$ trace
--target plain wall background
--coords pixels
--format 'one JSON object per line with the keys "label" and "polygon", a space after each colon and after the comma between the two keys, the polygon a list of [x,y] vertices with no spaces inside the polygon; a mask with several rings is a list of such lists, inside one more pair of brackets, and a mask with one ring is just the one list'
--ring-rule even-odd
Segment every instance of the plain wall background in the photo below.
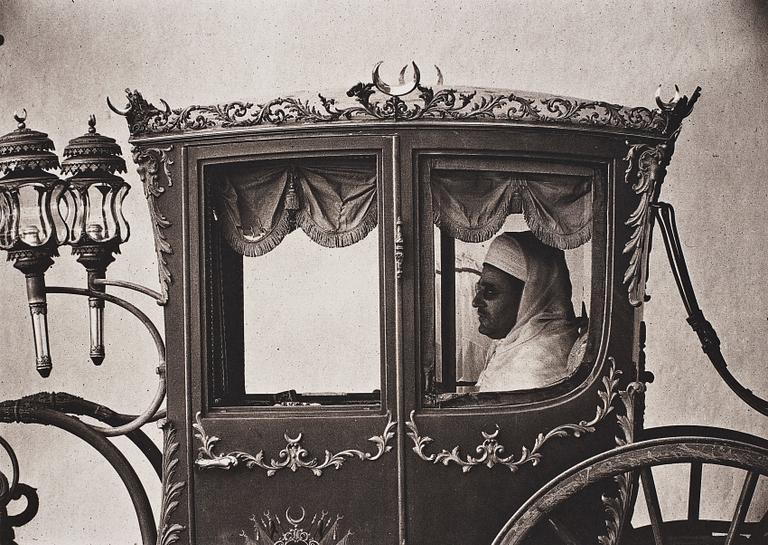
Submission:
{"label": "plain wall background", "polygon": [[[675,82],[688,95],[700,83],[704,96],[684,126],[662,195],[676,207],[682,238],[701,306],[719,332],[733,373],[759,393],[768,397],[768,377],[765,371],[768,324],[766,232],[768,112],[764,102],[768,75],[768,10],[762,0],[594,1],[362,2],[167,2],[133,1],[108,2],[0,0],[0,31],[6,39],[0,50],[0,134],[14,130],[13,110],[28,109],[28,127],[50,133],[60,154],[68,140],[86,132],[88,114],[96,113],[99,132],[117,138],[129,162],[128,181],[134,186],[125,206],[133,236],[109,271],[110,276],[157,286],[152,237],[140,182],[130,161],[126,122],[106,109],[105,96],[122,106],[125,87],[137,88],[156,105],[161,96],[174,107],[280,94],[296,89],[348,88],[359,81],[369,81],[372,65],[384,59],[385,77],[394,78],[398,68],[412,59],[422,66],[426,84],[433,64],[441,67],[447,83],[535,90],[651,107],[656,86],[663,82],[665,97],[671,96]],[[8,264],[0,266],[0,399],[11,399],[42,390],[68,391],[127,413],[142,410],[155,388],[154,355],[140,326],[117,308],[108,310],[108,360],[98,369],[87,360],[86,302],[62,296],[51,296],[49,313],[55,369],[47,381],[36,375],[22,275]],[[22,480],[40,489],[41,511],[33,522],[16,532],[23,543],[134,543],[140,538],[128,496],[107,464],[84,444],[54,429],[2,424],[0,430],[21,456]],[[648,393],[647,426],[697,422],[767,435],[768,423],[733,396],[708,364],[687,324],[662,248],[657,244],[652,253],[648,321],[648,367],[657,376]],[[706,505],[702,516],[730,513],[740,489],[741,477],[726,473],[710,481],[714,500]],[[84,285],[84,269],[64,254],[48,275],[48,284]],[[664,513],[682,515],[684,489],[662,494]],[[148,468],[129,448],[157,507],[161,489]],[[162,310],[131,295],[159,322]]]}

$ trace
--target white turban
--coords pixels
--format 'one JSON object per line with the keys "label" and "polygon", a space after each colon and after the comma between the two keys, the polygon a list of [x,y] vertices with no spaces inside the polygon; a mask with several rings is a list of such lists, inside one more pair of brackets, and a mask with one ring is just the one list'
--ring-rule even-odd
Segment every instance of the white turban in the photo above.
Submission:
{"label": "white turban", "polygon": [[528,267],[526,254],[517,239],[515,233],[507,232],[496,237],[491,243],[483,263],[491,265],[516,278],[524,282],[528,282]]}

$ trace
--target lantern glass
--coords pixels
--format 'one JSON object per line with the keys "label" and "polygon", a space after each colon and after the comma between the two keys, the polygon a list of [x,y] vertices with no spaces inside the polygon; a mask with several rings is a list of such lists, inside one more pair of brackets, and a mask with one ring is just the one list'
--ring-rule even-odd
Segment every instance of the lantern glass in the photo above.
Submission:
{"label": "lantern glass", "polygon": [[78,244],[85,234],[91,243],[125,242],[129,235],[129,226],[123,214],[122,206],[123,201],[129,190],[129,186],[121,180],[117,183],[113,180],[91,180],[85,181],[81,179],[77,184],[72,184],[71,188],[66,195],[66,221],[70,231],[70,243]]}
{"label": "lantern glass", "polygon": [[47,243],[55,231],[50,206],[51,196],[43,184],[26,184],[18,187],[18,195],[20,207],[19,236],[22,242],[31,247],[38,247]]}
{"label": "lantern glass", "polygon": [[3,189],[0,193],[0,248],[9,249],[13,246],[17,239],[18,235],[19,205],[17,192]]}

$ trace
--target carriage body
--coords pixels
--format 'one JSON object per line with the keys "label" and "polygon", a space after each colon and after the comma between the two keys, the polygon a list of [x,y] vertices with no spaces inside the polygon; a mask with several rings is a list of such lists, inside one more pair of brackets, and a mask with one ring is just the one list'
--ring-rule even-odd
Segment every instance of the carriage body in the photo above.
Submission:
{"label": "carriage body", "polygon": [[[162,537],[188,543],[272,542],[415,545],[491,542],[513,513],[546,482],[585,459],[629,440],[642,425],[643,342],[642,310],[652,214],[680,125],[695,100],[679,99],[654,110],[503,90],[427,88],[401,96],[361,83],[346,93],[173,109],[158,109],[135,92],[129,94],[133,152],[148,198],[166,307],[168,407]],[[480,366],[467,355],[473,312],[467,290],[479,274],[478,248],[511,224],[531,229],[540,240],[564,250],[572,274],[574,307],[582,319],[574,372],[551,386],[499,392],[472,392]],[[313,261],[312,244],[325,253],[345,252],[339,260]],[[598,505],[596,524],[586,524],[597,534],[607,531]],[[284,356],[299,345],[312,345],[312,355]],[[259,343],[282,350],[272,365]],[[302,239],[293,254],[279,251],[293,239]],[[269,382],[284,370],[294,383]]]}

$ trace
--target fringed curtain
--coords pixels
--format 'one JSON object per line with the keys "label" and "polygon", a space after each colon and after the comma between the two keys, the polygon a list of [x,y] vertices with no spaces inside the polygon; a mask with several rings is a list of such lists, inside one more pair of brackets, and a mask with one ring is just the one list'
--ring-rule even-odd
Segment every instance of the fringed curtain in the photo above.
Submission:
{"label": "fringed curtain", "polygon": [[430,186],[435,224],[452,237],[467,242],[482,242],[490,239],[500,230],[509,214],[522,212],[531,231],[544,243],[560,249],[572,249],[588,241],[591,237],[592,211],[592,178],[560,175],[535,176],[528,174],[519,175],[501,172],[435,169],[430,172]]}
{"label": "fringed curtain", "polygon": [[333,158],[289,163],[254,163],[217,167],[213,176],[214,205],[223,227],[224,236],[234,250],[246,256],[260,256],[275,248],[287,234],[298,226],[315,242],[325,247],[344,247],[362,240],[377,224],[376,159]]}

